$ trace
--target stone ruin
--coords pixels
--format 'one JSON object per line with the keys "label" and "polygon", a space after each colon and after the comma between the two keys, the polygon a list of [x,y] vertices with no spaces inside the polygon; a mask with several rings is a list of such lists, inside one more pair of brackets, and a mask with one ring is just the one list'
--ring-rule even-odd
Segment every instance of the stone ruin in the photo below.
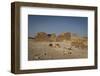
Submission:
{"label": "stone ruin", "polygon": [[48,41],[48,39],[49,39],[47,34],[44,32],[38,32],[36,36],[35,37],[35,41]]}
{"label": "stone ruin", "polygon": [[35,37],[34,36],[35,41],[46,42],[51,42],[64,41],[71,40],[71,33],[70,32],[66,32],[61,34],[57,36],[56,35],[55,33],[49,34],[48,34],[44,32],[38,32]]}
{"label": "stone ruin", "polygon": [[67,32],[63,33],[57,36],[57,41],[66,41],[71,40],[71,33],[70,32]]}
{"label": "stone ruin", "polygon": [[82,48],[87,48],[88,44],[88,38],[86,37],[72,36],[73,35],[69,32],[66,32],[61,34],[57,36],[56,35],[55,33],[49,34],[48,34],[44,32],[38,32],[34,38],[34,41],[39,42],[63,42],[70,41],[71,45],[79,48],[79,47]]}

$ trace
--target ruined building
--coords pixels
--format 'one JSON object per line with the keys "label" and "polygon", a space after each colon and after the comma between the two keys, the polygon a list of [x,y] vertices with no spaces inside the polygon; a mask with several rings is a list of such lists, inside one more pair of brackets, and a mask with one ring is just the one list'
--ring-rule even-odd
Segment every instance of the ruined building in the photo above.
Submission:
{"label": "ruined building", "polygon": [[66,41],[71,40],[71,33],[70,32],[67,32],[63,33],[57,36],[57,41]]}
{"label": "ruined building", "polygon": [[38,32],[36,36],[35,37],[35,41],[44,41],[42,42],[47,41],[49,40],[47,39],[49,39],[47,34],[44,32]]}
{"label": "ruined building", "polygon": [[55,33],[49,34],[48,34],[44,32],[38,32],[35,37],[34,36],[35,41],[47,41],[51,42],[62,41],[66,41],[71,40],[71,33],[69,32],[65,32],[57,36],[56,35]]}

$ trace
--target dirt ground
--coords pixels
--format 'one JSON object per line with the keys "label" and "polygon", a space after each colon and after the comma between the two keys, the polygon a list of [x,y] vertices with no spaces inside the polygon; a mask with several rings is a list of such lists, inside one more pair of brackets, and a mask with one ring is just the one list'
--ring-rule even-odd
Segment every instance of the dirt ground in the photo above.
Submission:
{"label": "dirt ground", "polygon": [[87,58],[88,56],[88,49],[87,48],[81,49],[83,48],[77,48],[73,46],[72,47],[70,42],[36,42],[32,39],[28,39],[28,60],[45,60],[60,59],[72,59],[83,58]]}

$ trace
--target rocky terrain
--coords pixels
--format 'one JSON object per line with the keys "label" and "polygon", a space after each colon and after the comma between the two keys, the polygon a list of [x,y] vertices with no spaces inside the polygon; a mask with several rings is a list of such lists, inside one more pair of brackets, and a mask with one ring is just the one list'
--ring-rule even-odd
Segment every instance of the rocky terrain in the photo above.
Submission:
{"label": "rocky terrain", "polygon": [[[83,43],[81,42],[76,42],[71,40],[67,41],[64,41],[60,42],[62,41],[58,42],[59,41],[53,42],[49,42],[45,41],[47,42],[43,41],[43,42],[36,41],[32,38],[29,38],[28,41],[28,60],[45,60],[60,59],[70,59],[83,58],[87,58],[88,56],[88,52],[87,43],[84,41]],[[84,43],[84,45],[82,44]]]}

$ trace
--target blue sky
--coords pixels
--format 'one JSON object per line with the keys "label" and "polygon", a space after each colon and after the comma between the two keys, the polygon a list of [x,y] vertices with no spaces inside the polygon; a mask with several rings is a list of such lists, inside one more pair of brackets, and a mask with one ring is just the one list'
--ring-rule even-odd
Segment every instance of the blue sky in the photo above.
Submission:
{"label": "blue sky", "polygon": [[29,37],[33,37],[37,32],[45,32],[49,34],[52,33],[56,33],[57,35],[62,33],[63,32],[70,32],[75,33],[81,36],[87,36],[88,34],[88,18],[86,17],[78,17],[64,16],[51,16],[37,15],[28,15],[28,35]]}

